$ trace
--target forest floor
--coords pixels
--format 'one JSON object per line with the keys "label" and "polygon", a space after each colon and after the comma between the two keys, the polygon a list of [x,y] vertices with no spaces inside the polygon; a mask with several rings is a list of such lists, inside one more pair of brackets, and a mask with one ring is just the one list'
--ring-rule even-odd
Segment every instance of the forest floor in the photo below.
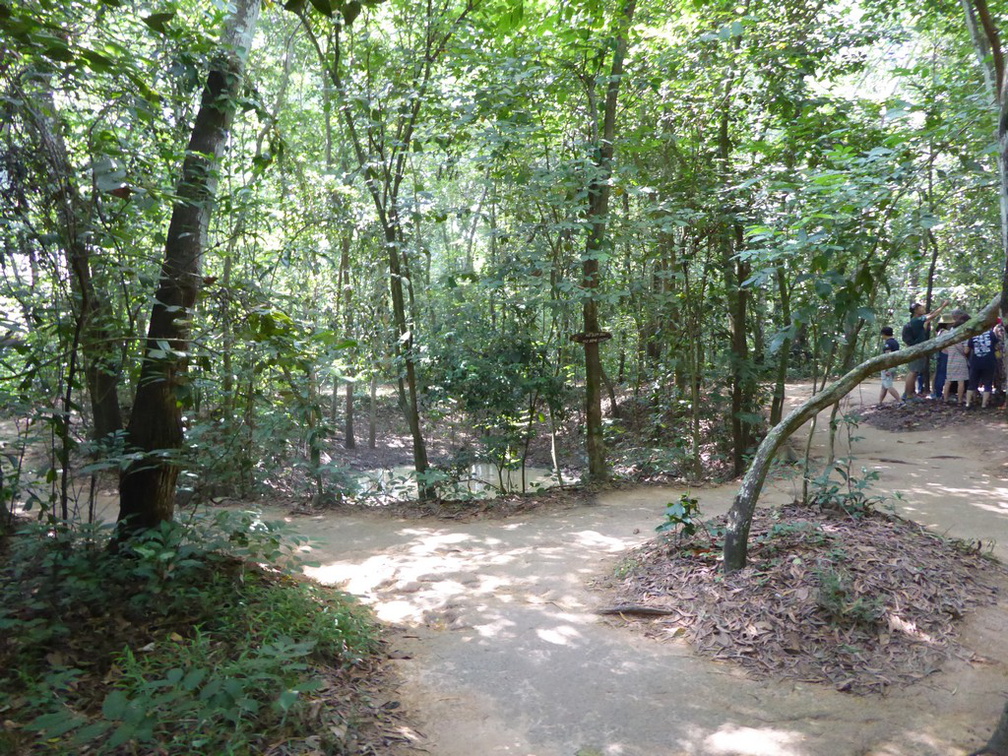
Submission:
{"label": "forest floor", "polygon": [[[756,756],[932,756],[968,753],[986,741],[1008,694],[1008,582],[997,560],[1008,563],[1008,455],[1004,443],[1008,414],[998,409],[970,410],[929,402],[874,408],[878,388],[870,382],[845,399],[843,411],[860,415],[856,425],[841,425],[836,454],[850,457],[854,481],[878,474],[863,493],[882,514],[862,517],[831,508],[788,509],[800,492],[801,480],[784,466],[766,487],[752,535],[751,567],[738,583],[722,580],[710,542],[654,538],[667,504],[685,494],[696,498],[709,526],[726,513],[738,485],[626,485],[604,489],[573,488],[444,510],[413,506],[292,512],[288,506],[267,508],[267,515],[284,520],[309,540],[310,576],[358,595],[386,622],[397,687],[374,688],[372,730],[398,753],[593,756],[751,755]],[[359,448],[352,465],[358,469],[408,463],[408,442],[390,415],[374,454]],[[826,412],[812,437],[812,455],[822,460],[829,422]],[[808,386],[789,386],[791,404],[808,395]],[[445,451],[458,444],[458,437],[441,442]],[[790,445],[801,456],[803,437]]]}
{"label": "forest floor", "polygon": [[[846,398],[844,410],[862,414],[854,434],[851,469],[879,474],[865,495],[879,498],[877,518],[781,509],[795,500],[801,482],[783,475],[768,485],[760,504],[771,508],[753,530],[753,571],[741,585],[726,584],[708,564],[706,578],[687,571],[704,565],[675,563],[667,542],[650,540],[668,504],[686,492],[699,500],[702,518],[712,521],[727,511],[737,486],[653,486],[550,492],[532,509],[515,508],[505,513],[417,517],[421,513],[328,512],[286,517],[311,540],[312,576],[363,597],[393,628],[402,703],[425,738],[421,751],[439,756],[491,754],[662,756],[693,754],[937,756],[968,753],[986,741],[1008,693],[1008,599],[1002,598],[1008,582],[996,560],[1008,558],[1008,453],[1004,449],[1004,410],[964,410],[929,402],[875,409],[876,387],[870,384]],[[828,423],[824,415],[813,438],[813,454],[822,455]],[[771,545],[785,558],[762,557],[758,548]],[[826,570],[836,579],[832,593],[822,591]],[[870,600],[893,592],[896,607]],[[848,434],[840,433],[838,455],[847,455]],[[792,386],[791,402],[808,390]],[[650,618],[641,609],[669,611]],[[693,557],[713,560],[701,547]],[[944,543],[929,533],[961,540]],[[890,518],[887,509],[911,522]]]}

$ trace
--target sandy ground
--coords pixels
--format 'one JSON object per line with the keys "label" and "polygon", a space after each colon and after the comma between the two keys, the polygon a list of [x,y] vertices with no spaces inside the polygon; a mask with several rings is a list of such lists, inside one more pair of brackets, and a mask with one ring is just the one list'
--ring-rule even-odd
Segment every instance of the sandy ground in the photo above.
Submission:
{"label": "sandy ground", "polygon": [[[312,538],[313,577],[345,587],[373,605],[379,617],[398,626],[402,700],[427,738],[422,748],[436,756],[507,754],[546,756],[667,756],[685,754],[777,756],[913,756],[964,754],[984,743],[1008,694],[1008,600],[970,616],[964,640],[976,656],[973,660],[953,659],[940,672],[911,687],[880,696],[857,697],[816,685],[750,680],[736,667],[700,659],[683,642],[651,642],[593,613],[605,599],[589,587],[593,578],[612,570],[626,550],[651,536],[665,506],[682,488],[648,488],[604,493],[579,506],[531,513],[512,520],[460,523],[396,520],[376,516],[331,514],[294,520],[295,527]],[[1008,561],[1008,452],[1005,423],[998,414],[964,427],[894,434],[861,424],[854,450],[859,464],[881,472],[874,491],[903,495],[896,509],[941,533],[988,542],[997,556]],[[726,512],[737,487],[731,485],[695,490],[706,516]],[[760,504],[784,503],[794,497],[795,483],[770,484]],[[847,399],[854,405],[876,401],[877,387],[870,383]]]}

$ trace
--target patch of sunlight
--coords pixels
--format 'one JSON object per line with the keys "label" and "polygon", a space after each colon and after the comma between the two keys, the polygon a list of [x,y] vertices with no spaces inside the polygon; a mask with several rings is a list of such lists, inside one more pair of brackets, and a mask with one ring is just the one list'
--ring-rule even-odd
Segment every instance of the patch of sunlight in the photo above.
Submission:
{"label": "patch of sunlight", "polygon": [[414,623],[418,621],[419,613],[417,607],[413,604],[407,601],[401,600],[396,600],[382,603],[374,607],[374,611],[377,618],[385,622],[392,623]]}
{"label": "patch of sunlight", "polygon": [[909,489],[910,493],[933,497],[959,496],[971,501],[981,498],[1000,498],[1003,502],[1008,496],[1008,489],[1001,487],[990,488],[985,486],[962,487],[937,484],[930,480],[927,484]]}
{"label": "patch of sunlight", "polygon": [[328,585],[334,585],[356,595],[366,594],[396,571],[389,557],[378,556],[369,558],[362,563],[334,562],[314,567],[308,566],[303,568],[304,575]]}
{"label": "patch of sunlight", "polygon": [[919,753],[960,753],[965,752],[947,739],[936,737],[932,734],[915,731],[904,731],[893,741],[875,745],[872,749],[873,756],[913,756]]}
{"label": "patch of sunlight", "polygon": [[497,638],[497,639],[513,637],[513,633],[507,631],[516,626],[516,622],[500,617],[488,623],[474,625],[473,628],[479,635],[485,638]]}
{"label": "patch of sunlight", "polygon": [[536,634],[542,640],[551,644],[565,646],[572,645],[574,641],[582,637],[580,632],[575,628],[568,626],[561,626],[551,629],[537,629]]}
{"label": "patch of sunlight", "polygon": [[934,637],[927,633],[918,629],[914,622],[904,620],[896,614],[888,614],[887,620],[890,630],[901,633],[915,639],[932,645],[935,641]]}
{"label": "patch of sunlight", "polygon": [[472,537],[468,534],[459,532],[453,533],[424,532],[422,531],[411,532],[404,529],[403,533],[409,535],[414,535],[419,537],[419,542],[413,545],[409,549],[409,553],[429,553],[443,547],[456,545],[468,540]]}
{"label": "patch of sunlight", "polygon": [[464,594],[468,592],[467,587],[458,581],[450,579],[446,579],[428,583],[423,589],[417,591],[417,595],[428,601],[446,599]]}
{"label": "patch of sunlight", "polygon": [[618,538],[603,535],[595,531],[589,531],[585,530],[574,534],[581,545],[592,547],[603,548],[611,552],[623,551],[627,548],[627,544],[622,540]]}
{"label": "patch of sunlight", "polygon": [[[576,613],[568,611],[561,611],[554,613],[550,613],[550,618],[555,620],[573,625],[595,624],[599,616],[593,613]],[[554,603],[557,608],[561,608],[559,605]]]}
{"label": "patch of sunlight", "polygon": [[478,595],[487,594],[496,594],[509,588],[511,581],[498,577],[487,575],[477,575],[477,584],[473,585],[469,584],[466,586],[469,593]]}
{"label": "patch of sunlight", "polygon": [[799,742],[803,737],[798,733],[771,729],[759,729],[726,724],[704,740],[704,752],[712,754],[730,754],[734,756],[796,756],[800,753]]}

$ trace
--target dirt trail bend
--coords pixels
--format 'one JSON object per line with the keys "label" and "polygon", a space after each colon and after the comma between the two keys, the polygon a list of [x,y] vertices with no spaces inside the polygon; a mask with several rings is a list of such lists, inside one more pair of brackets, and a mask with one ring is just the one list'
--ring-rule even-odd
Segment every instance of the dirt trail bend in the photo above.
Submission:
{"label": "dirt trail bend", "polygon": [[[664,508],[682,489],[647,488],[605,493],[572,508],[533,513],[511,520],[462,523],[392,520],[383,517],[332,515],[295,519],[297,529],[312,539],[313,576],[364,597],[383,619],[406,628],[402,646],[411,658],[401,662],[404,702],[430,740],[424,745],[433,756],[525,755],[546,756],[668,756],[683,754],[775,756],[945,756],[965,753],[985,742],[1008,693],[1008,604],[974,614],[964,641],[982,660],[951,660],[943,671],[914,686],[879,697],[856,697],[809,683],[751,681],[735,667],[698,659],[682,641],[660,643],[640,638],[594,614],[602,598],[587,587],[592,578],[613,569],[627,549],[651,536]],[[968,430],[891,434],[861,425],[858,462],[881,472],[878,491],[905,491],[904,512],[938,530],[967,538],[996,539],[995,553],[1008,555],[1008,492],[1003,423],[993,422]],[[735,486],[695,490],[706,515],[727,511]],[[792,483],[771,485],[760,503],[784,503],[793,497]]]}

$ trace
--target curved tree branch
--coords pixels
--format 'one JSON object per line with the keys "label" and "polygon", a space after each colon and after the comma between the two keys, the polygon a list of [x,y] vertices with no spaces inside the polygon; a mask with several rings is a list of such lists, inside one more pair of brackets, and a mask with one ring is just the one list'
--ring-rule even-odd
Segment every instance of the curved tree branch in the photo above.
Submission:
{"label": "curved tree branch", "polygon": [[980,312],[963,325],[939,337],[908,348],[876,356],[859,364],[829,386],[796,408],[768,433],[759,447],[737,493],[728,516],[724,550],[724,572],[729,573],[744,568],[747,560],[747,542],[753,514],[767,474],[777,451],[786,439],[818,412],[841,399],[866,378],[878,371],[894,367],[936,352],[952,344],[959,343],[992,327],[997,318],[1001,299],[1000,294]]}

